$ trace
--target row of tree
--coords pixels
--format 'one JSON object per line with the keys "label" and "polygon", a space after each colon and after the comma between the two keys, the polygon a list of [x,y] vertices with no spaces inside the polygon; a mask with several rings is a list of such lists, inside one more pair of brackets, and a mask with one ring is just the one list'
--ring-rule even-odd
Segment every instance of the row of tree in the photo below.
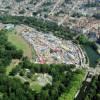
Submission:
{"label": "row of tree", "polygon": [[98,14],[95,14],[92,16],[98,20],[100,20],[100,13],[96,13]]}
{"label": "row of tree", "polygon": [[100,75],[97,77],[99,78],[95,77],[94,78],[91,83],[90,87],[87,92],[88,92],[85,98],[85,100],[100,100]]}
{"label": "row of tree", "polygon": [[35,17],[31,17],[17,16],[0,16],[0,22],[5,23],[20,24],[25,24],[32,27],[38,29],[36,30],[42,31],[48,33],[46,32],[51,32],[56,36],[66,39],[72,39],[73,36],[75,36],[75,33],[73,32],[67,27],[58,26],[57,23],[49,21],[44,20],[42,19],[38,19]]}

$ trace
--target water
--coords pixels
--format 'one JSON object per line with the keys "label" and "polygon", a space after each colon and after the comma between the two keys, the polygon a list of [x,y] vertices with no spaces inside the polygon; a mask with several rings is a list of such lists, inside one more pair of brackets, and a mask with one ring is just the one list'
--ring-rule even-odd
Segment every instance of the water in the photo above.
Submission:
{"label": "water", "polygon": [[96,67],[96,62],[98,58],[99,60],[100,56],[92,47],[88,45],[89,46],[83,46],[88,56],[90,63],[90,67]]}

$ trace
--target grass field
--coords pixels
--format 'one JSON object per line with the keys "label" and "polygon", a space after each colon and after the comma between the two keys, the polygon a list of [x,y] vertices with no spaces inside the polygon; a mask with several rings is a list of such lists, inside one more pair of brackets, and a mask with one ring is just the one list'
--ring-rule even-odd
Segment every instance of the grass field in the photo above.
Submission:
{"label": "grass field", "polygon": [[23,50],[24,54],[24,56],[26,56],[30,58],[31,60],[32,58],[32,49],[30,45],[18,34],[14,31],[10,32],[8,32],[8,41],[10,42],[18,48],[16,49],[20,49]]}
{"label": "grass field", "polygon": [[73,74],[72,80],[69,87],[66,91],[67,92],[64,92],[61,96],[61,98],[60,96],[58,100],[74,100],[75,95],[80,88],[81,85],[85,75],[85,70],[82,70],[78,73],[74,73],[74,76]]}

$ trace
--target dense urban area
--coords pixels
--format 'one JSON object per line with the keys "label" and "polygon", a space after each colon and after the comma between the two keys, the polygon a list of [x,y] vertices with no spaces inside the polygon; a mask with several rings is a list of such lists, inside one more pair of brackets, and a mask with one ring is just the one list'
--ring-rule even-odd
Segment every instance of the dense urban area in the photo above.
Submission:
{"label": "dense urban area", "polygon": [[100,100],[100,0],[0,0],[0,100]]}

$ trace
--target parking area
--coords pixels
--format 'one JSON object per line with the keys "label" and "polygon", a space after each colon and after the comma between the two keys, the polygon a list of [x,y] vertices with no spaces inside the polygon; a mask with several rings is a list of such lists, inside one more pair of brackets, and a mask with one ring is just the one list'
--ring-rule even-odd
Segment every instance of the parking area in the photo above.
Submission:
{"label": "parking area", "polygon": [[81,65],[82,61],[81,61],[84,57],[83,53],[82,52],[78,46],[71,41],[70,40],[66,40],[66,41],[59,38],[55,36],[54,37],[52,33],[45,33],[39,32],[34,29],[31,31],[26,31],[26,30],[21,33],[22,37],[30,44],[33,46],[31,47],[34,47],[37,56],[36,57],[35,63],[39,63],[42,64],[46,63],[48,64],[57,63],[55,64],[61,63],[70,64]]}

